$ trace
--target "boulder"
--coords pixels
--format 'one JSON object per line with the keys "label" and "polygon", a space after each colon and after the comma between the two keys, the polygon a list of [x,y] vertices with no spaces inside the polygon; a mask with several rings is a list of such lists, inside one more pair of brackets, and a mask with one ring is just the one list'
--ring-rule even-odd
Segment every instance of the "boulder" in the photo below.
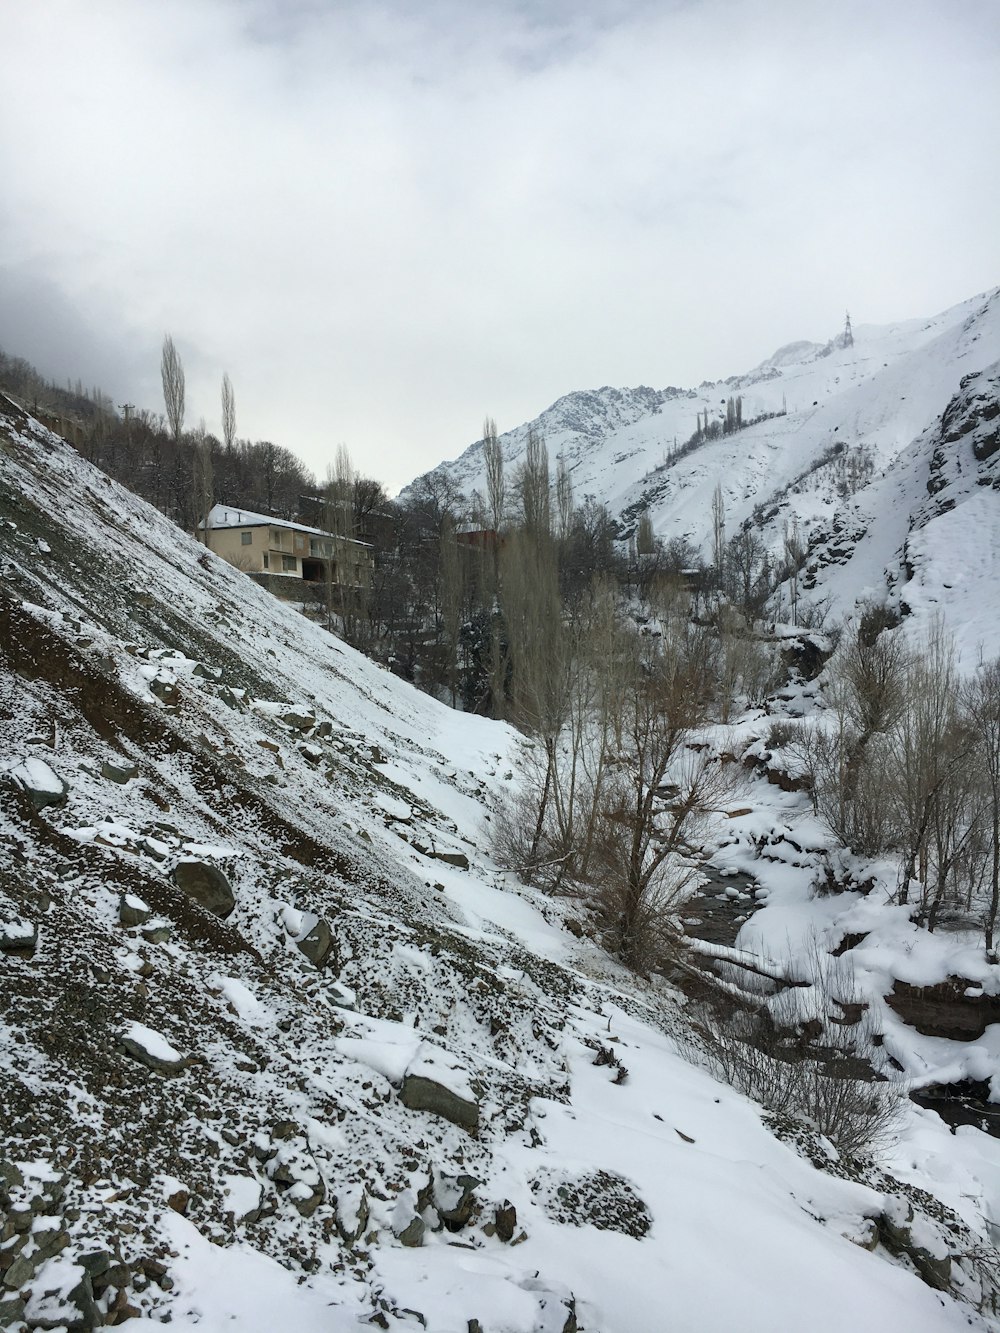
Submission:
{"label": "boulder", "polygon": [[162,1034],[137,1022],[133,1022],[126,1029],[120,1038],[124,1049],[131,1057],[151,1070],[169,1076],[178,1074],[188,1067],[190,1060],[179,1053]]}
{"label": "boulder", "polygon": [[119,899],[119,922],[126,927],[132,927],[144,925],[150,918],[152,914],[152,910],[143,900],[132,894],[124,893]]}
{"label": "boulder", "polygon": [[498,1239],[505,1243],[510,1243],[513,1239],[517,1225],[517,1215],[515,1206],[505,1199],[503,1204],[495,1207],[494,1219],[495,1233]]}
{"label": "boulder", "polygon": [[38,927],[34,923],[21,918],[17,918],[6,922],[0,920],[0,953],[28,957],[32,955],[37,945],[38,937]]}
{"label": "boulder", "polygon": [[12,770],[11,777],[15,783],[26,795],[36,811],[51,806],[59,807],[65,803],[69,789],[67,783],[44,761],[34,756],[30,756]]}
{"label": "boulder", "polygon": [[312,729],[316,723],[316,716],[311,710],[293,708],[281,714],[281,721],[291,729],[306,732]]}
{"label": "boulder", "polygon": [[90,1276],[77,1264],[63,1258],[57,1258],[49,1261],[43,1266],[33,1284],[33,1289],[25,1308],[25,1319],[31,1328],[46,1330],[58,1329],[81,1330],[93,1329],[104,1321],[95,1301]]}
{"label": "boulder", "polygon": [[417,1202],[412,1190],[405,1190],[399,1197],[393,1210],[391,1221],[392,1232],[403,1247],[418,1248],[422,1246],[426,1229],[425,1224],[417,1209]]}
{"label": "boulder", "polygon": [[149,691],[167,706],[176,706],[180,701],[180,692],[176,680],[170,672],[158,672],[149,682]]}
{"label": "boulder", "polygon": [[923,1219],[917,1222],[912,1204],[900,1196],[889,1196],[884,1210],[875,1220],[879,1240],[892,1254],[908,1258],[924,1282],[937,1290],[946,1291],[950,1290],[952,1259],[942,1242],[934,1251],[929,1246],[936,1237]]}
{"label": "boulder", "polygon": [[440,1218],[449,1231],[456,1232],[468,1224],[476,1210],[475,1187],[481,1183],[478,1179],[465,1173],[454,1176],[435,1173],[433,1192],[433,1203]]}
{"label": "boulder", "polygon": [[332,947],[332,932],[326,920],[318,916],[304,935],[296,940],[297,947],[316,967],[320,968],[325,964]]}
{"label": "boulder", "polygon": [[432,854],[435,858],[440,861],[460,869],[469,870],[469,861],[467,855],[461,852],[435,850]]}
{"label": "boulder", "polygon": [[477,1131],[479,1122],[479,1108],[466,1073],[445,1053],[424,1043],[404,1075],[400,1093],[401,1102],[410,1109],[430,1112],[470,1131]]}
{"label": "boulder", "polygon": [[235,908],[235,897],[231,886],[225,874],[213,864],[193,858],[183,858],[177,862],[172,875],[174,884],[189,897],[217,916],[227,918]]}
{"label": "boulder", "polygon": [[369,1221],[370,1207],[367,1193],[362,1185],[352,1185],[338,1192],[335,1202],[336,1221],[337,1229],[345,1243],[352,1244],[359,1240],[364,1234]]}
{"label": "boulder", "polygon": [[138,776],[139,769],[137,764],[122,760],[105,760],[101,767],[101,777],[119,784],[124,784]]}

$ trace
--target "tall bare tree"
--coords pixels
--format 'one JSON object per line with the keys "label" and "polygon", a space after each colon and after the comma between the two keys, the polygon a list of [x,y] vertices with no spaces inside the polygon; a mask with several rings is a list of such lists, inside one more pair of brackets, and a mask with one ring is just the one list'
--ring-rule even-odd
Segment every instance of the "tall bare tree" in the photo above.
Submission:
{"label": "tall bare tree", "polygon": [[495,420],[487,415],[483,427],[483,444],[487,489],[487,515],[490,526],[494,532],[499,533],[504,525],[506,513],[506,489],[504,473],[504,462]]}
{"label": "tall bare tree", "polygon": [[234,390],[228,373],[224,373],[222,381],[221,396],[223,441],[226,450],[232,450],[235,444],[236,430],[236,414]]}
{"label": "tall bare tree", "polygon": [[549,535],[551,527],[550,477],[547,447],[542,436],[533,428],[529,428],[525,459],[519,471],[519,485],[523,522],[526,533],[533,538]]}
{"label": "tall bare tree", "polygon": [[166,416],[175,445],[180,443],[185,413],[185,377],[182,363],[171,336],[167,334],[164,338],[161,356],[161,376]]}

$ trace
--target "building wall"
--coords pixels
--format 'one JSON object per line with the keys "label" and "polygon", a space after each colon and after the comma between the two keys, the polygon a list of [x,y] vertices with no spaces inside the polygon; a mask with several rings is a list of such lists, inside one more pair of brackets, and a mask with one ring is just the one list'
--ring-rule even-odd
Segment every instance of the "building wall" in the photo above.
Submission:
{"label": "building wall", "polygon": [[[264,555],[268,552],[269,529],[264,527],[209,529],[209,547],[237,568],[250,572],[265,571]],[[268,567],[279,573],[283,572],[280,554],[269,554]],[[285,573],[301,575],[301,562],[296,558],[296,568]],[[250,541],[245,544],[242,534],[249,534]]]}
{"label": "building wall", "polygon": [[[314,560],[320,555],[314,552],[315,537],[288,528],[256,526],[244,528],[209,529],[209,548],[241,570],[303,578],[303,559]],[[371,587],[373,571],[372,553],[368,547],[348,542],[336,537],[320,539],[323,549],[332,549],[335,563],[334,582],[364,588]],[[243,535],[248,534],[250,541],[244,542]]]}

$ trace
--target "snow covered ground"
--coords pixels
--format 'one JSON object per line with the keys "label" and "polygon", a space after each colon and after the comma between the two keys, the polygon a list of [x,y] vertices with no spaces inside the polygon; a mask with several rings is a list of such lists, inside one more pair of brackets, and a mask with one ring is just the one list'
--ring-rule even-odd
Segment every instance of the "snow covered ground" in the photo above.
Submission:
{"label": "snow covered ground", "polygon": [[[519,780],[525,742],[506,726],[454,713],[398,681],[264,592],[10,408],[0,411],[0,922],[13,928],[0,959],[0,1162],[11,1164],[0,1205],[30,1219],[23,1279],[2,1297],[50,1313],[69,1309],[80,1256],[106,1251],[127,1270],[93,1284],[101,1310],[123,1297],[142,1322],[211,1330],[425,1328],[432,1333],[617,1333],[1000,1328],[981,1305],[1000,1217],[1000,1151],[978,1130],[949,1131],[933,1112],[909,1108],[897,1144],[863,1170],[838,1162],[831,1146],[782,1134],[757,1106],[692,1062],[685,998],[665,981],[632,978],[602,952],[578,909],[516,884],[489,856],[489,817],[499,794]],[[959,966],[992,995],[1000,984],[967,940],[935,945],[873,894],[814,895],[824,840],[805,799],[753,780],[742,815],[720,819],[705,852],[719,866],[752,874],[764,902],[739,939],[772,954],[868,931],[853,960],[893,1053],[910,1077],[994,1076],[996,1028],[971,1045],[919,1037],[877,1000],[894,976],[935,981]],[[940,1265],[955,1234],[951,1284],[935,1291],[886,1240],[914,1206],[913,1245]],[[206,911],[181,886],[202,867],[198,890],[217,904]],[[950,326],[897,332],[900,342],[944,336]],[[49,1257],[42,1240],[56,1225],[68,1242]],[[743,722],[746,744],[767,721]]]}

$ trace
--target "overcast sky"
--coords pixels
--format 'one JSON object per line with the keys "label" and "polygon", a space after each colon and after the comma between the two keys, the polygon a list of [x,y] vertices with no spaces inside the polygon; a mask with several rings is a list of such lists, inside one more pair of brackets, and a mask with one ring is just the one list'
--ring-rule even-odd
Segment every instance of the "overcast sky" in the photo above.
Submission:
{"label": "overcast sky", "polygon": [[173,333],[188,375],[188,423],[219,427],[219,380],[227,369],[235,386],[239,435],[284,443],[322,475],[341,441],[361,468],[396,488],[477,438],[486,412],[505,430],[536,415],[564,392],[608,384],[688,385],[747,370],[784,342],[833,336],[848,306],[856,324],[931,314],[1000,282],[1000,4],[995,0],[843,0],[826,6],[794,0],[481,0],[363,3],[304,0],[13,0],[4,7],[0,123],[0,345],[54,376],[99,384],[116,399],[162,411],[158,360],[164,331]]}

